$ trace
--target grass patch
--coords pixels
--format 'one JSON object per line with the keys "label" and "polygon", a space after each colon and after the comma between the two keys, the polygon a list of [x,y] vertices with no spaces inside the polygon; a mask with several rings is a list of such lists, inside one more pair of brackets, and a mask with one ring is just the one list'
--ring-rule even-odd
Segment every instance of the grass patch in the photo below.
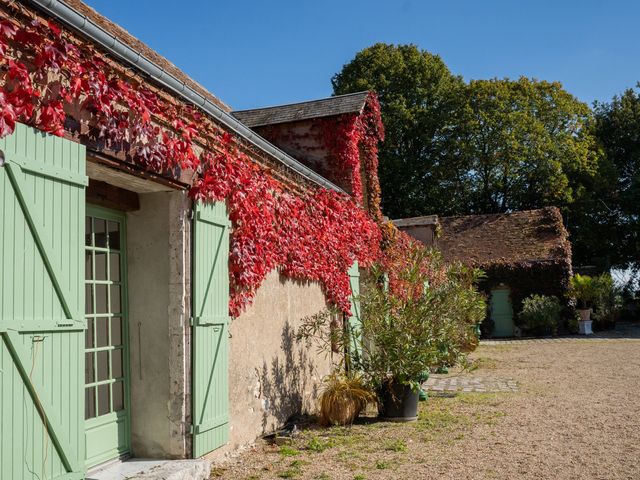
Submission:
{"label": "grass patch", "polygon": [[405,441],[401,439],[394,439],[396,440],[391,440],[386,442],[385,445],[385,449],[389,451],[400,452],[406,452],[407,450],[407,445]]}
{"label": "grass patch", "polygon": [[277,473],[277,477],[286,479],[291,478],[295,478],[301,475],[302,473],[301,467],[309,464],[309,462],[297,459],[291,462],[286,470],[281,471]]}
{"label": "grass patch", "polygon": [[448,430],[463,425],[467,425],[471,422],[468,416],[455,412],[441,399],[432,399],[435,405],[431,408],[428,407],[420,412],[416,428],[423,430],[433,430],[437,431]]}
{"label": "grass patch", "polygon": [[[506,399],[515,394],[504,393],[471,392],[432,397],[426,402],[421,402],[417,422],[402,424],[383,422],[364,422],[348,427],[336,426],[324,429],[312,429],[304,431],[289,444],[270,449],[276,457],[276,462],[269,474],[263,473],[264,478],[285,478],[296,479],[307,478],[321,480],[334,478],[327,465],[337,467],[343,472],[351,472],[344,478],[361,478],[385,474],[381,471],[393,472],[397,465],[419,462],[408,452],[413,452],[413,444],[424,449],[425,442],[435,442],[442,445],[454,445],[468,438],[476,425],[493,425],[505,415],[502,406]],[[319,453],[323,455],[323,462],[317,461]]]}
{"label": "grass patch", "polygon": [[326,450],[335,446],[335,441],[330,438],[324,439],[314,436],[312,436],[307,443],[306,448],[311,451],[320,453]]}
{"label": "grass patch", "polygon": [[433,397],[420,408],[418,422],[413,426],[423,434],[422,440],[426,442],[438,441],[449,444],[463,439],[469,429],[478,424],[495,425],[500,418],[504,417],[505,413],[499,409],[508,393],[494,393],[473,392],[459,394],[449,397]]}
{"label": "grass patch", "polygon": [[300,454],[301,452],[295,448],[291,446],[287,445],[281,445],[279,449],[279,454],[283,456],[284,457],[296,456]]}
{"label": "grass patch", "polygon": [[483,405],[490,406],[494,407],[500,405],[503,401],[506,392],[498,394],[499,393],[472,392],[461,394],[456,397],[456,401],[462,404],[469,405]]}

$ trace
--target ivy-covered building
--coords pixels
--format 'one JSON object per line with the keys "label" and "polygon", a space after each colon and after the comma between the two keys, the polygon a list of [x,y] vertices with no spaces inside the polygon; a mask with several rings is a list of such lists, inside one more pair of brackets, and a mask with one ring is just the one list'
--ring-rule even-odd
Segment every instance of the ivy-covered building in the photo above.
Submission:
{"label": "ivy-covered building", "polygon": [[[0,479],[92,479],[97,468],[132,457],[158,459],[197,459],[223,454],[281,426],[291,414],[313,409],[314,396],[330,367],[329,360],[295,338],[302,319],[333,305],[342,310],[346,321],[355,321],[359,270],[378,258],[380,245],[377,145],[383,135],[376,95],[361,93],[347,109],[344,97],[310,103],[303,118],[289,118],[287,126],[306,121],[308,150],[294,150],[286,138],[271,136],[236,112],[151,49],[78,0],[0,0],[0,279]],[[191,478],[209,478],[206,461],[187,463]],[[136,478],[135,466],[127,470],[127,478]]]}
{"label": "ivy-covered building", "polygon": [[572,274],[571,255],[571,246],[568,233],[564,226],[560,211],[555,206],[542,209],[496,214],[443,217],[431,216],[394,220],[396,226],[424,243],[440,248],[445,261],[457,261],[483,270],[487,276],[481,286],[489,298],[488,318],[493,322],[492,335],[497,336],[512,336],[514,332],[514,315],[518,313],[523,299],[532,294],[554,295],[563,300],[567,291]]}

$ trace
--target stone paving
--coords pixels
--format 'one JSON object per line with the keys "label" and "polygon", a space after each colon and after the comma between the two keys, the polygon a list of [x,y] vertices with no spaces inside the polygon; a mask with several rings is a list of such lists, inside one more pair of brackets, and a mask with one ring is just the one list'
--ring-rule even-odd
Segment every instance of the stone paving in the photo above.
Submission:
{"label": "stone paving", "polygon": [[451,375],[444,375],[432,374],[423,387],[428,391],[433,392],[514,392],[518,391],[518,387],[517,382],[511,379],[496,378],[489,376]]}

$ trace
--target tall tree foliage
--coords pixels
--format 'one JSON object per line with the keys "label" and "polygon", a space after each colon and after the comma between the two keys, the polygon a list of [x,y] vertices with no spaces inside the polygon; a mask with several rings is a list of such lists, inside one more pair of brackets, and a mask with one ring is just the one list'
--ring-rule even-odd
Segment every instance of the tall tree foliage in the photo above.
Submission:
{"label": "tall tree foliage", "polygon": [[456,117],[461,111],[464,83],[461,78],[453,75],[439,57],[410,45],[395,46],[379,43],[363,50],[332,79],[335,95],[366,90],[375,90],[378,94],[385,126],[385,140],[380,152],[379,174],[382,190],[382,205],[384,213],[392,217],[418,215],[423,213],[456,211],[463,206],[451,205],[464,197],[457,191],[462,185],[457,179],[458,157],[452,149],[456,147],[453,134],[458,121]]}
{"label": "tall tree foliage", "polygon": [[596,120],[596,134],[605,155],[598,184],[594,185],[590,195],[586,196],[580,210],[576,209],[587,221],[587,226],[592,228],[596,235],[577,247],[597,254],[605,262],[605,266],[640,268],[640,83],[633,89],[628,89],[608,103],[596,103],[594,107]]}
{"label": "tall tree foliage", "polygon": [[478,80],[467,83],[451,73],[440,58],[412,45],[377,44],[359,52],[332,80],[335,95],[369,89],[378,91],[387,134],[380,153],[380,171],[383,211],[393,218],[435,213],[440,215],[502,212],[554,205],[566,208],[584,191],[580,183],[593,177],[598,163],[594,137],[588,127],[592,117],[589,107],[565,91],[560,84],[521,78],[515,81],[507,79]]}
{"label": "tall tree foliage", "polygon": [[565,91],[558,82],[534,81],[523,77],[518,80],[500,79],[471,81],[465,88],[466,101],[458,130],[459,150],[466,173],[467,193],[465,213],[494,213],[536,208],[550,205],[569,206],[580,193],[580,185],[574,181],[581,176],[589,177],[596,173],[597,163],[594,138],[589,129],[591,115],[589,107]]}

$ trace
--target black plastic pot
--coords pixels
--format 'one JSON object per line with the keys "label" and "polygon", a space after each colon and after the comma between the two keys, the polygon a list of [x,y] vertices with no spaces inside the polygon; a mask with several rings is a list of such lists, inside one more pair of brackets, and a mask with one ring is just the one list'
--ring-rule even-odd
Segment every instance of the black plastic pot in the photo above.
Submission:
{"label": "black plastic pot", "polygon": [[381,400],[380,407],[380,416],[389,421],[405,422],[409,422],[417,420],[419,394],[419,390],[413,390],[410,386],[394,382],[390,385],[385,383],[381,389],[380,396]]}

